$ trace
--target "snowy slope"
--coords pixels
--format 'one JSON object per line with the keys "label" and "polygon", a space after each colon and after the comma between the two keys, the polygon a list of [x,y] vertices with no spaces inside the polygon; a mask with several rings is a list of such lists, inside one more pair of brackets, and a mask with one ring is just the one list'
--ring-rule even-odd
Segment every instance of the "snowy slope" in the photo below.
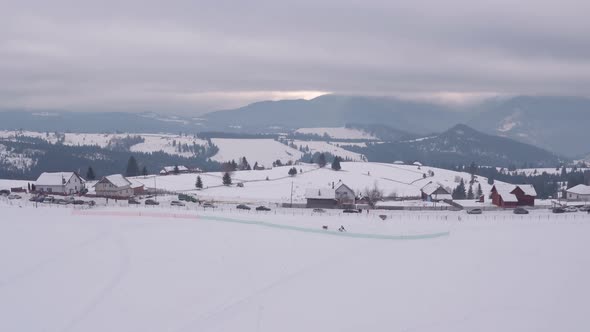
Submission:
{"label": "snowy slope", "polygon": [[329,128],[300,128],[295,132],[302,134],[312,134],[317,135],[324,136],[325,134],[332,138],[337,139],[377,139],[377,138],[366,132],[356,129],[341,127],[331,127]]}
{"label": "snowy slope", "polygon": [[[348,159],[354,161],[362,161],[364,155],[353,152],[344,149],[337,145],[338,143],[333,142],[317,141],[304,141],[296,140],[292,142],[299,147],[305,147],[309,148],[309,153],[322,152],[327,152],[335,156],[339,156],[345,159]],[[339,143],[345,145],[348,143]],[[359,144],[365,144],[364,142]]]}
{"label": "snowy slope", "polygon": [[131,146],[130,150],[134,152],[145,152],[147,153],[161,151],[173,155],[178,155],[186,157],[190,157],[194,155],[192,152],[187,152],[178,151],[177,144],[192,146],[195,145],[203,146],[207,145],[207,141],[189,136],[185,136],[166,134],[154,134],[132,133],[119,134],[85,133],[61,133],[57,135],[54,133],[45,133],[29,131],[0,131],[0,138],[12,138],[16,135],[41,139],[53,144],[57,142],[63,134],[63,145],[77,146],[94,145],[104,148],[108,147],[114,141],[128,137],[141,136],[145,141]]}
{"label": "snowy slope", "polygon": [[304,153],[285,145],[272,139],[228,139],[216,138],[211,140],[214,145],[218,146],[219,151],[212,159],[216,161],[222,162],[234,160],[237,161],[244,156],[253,167],[255,162],[270,167],[274,161],[279,160],[284,163],[291,161],[297,161]]}
{"label": "snowy slope", "polygon": [[[240,171],[232,173],[233,183],[244,182],[244,188],[234,186],[228,187],[222,185],[222,173],[207,173],[199,174],[206,189],[194,192],[199,196],[221,200],[263,202],[289,202],[291,198],[291,184],[293,184],[293,202],[305,202],[305,189],[312,188],[328,187],[341,180],[356,192],[361,192],[366,188],[371,187],[376,183],[385,195],[392,195],[410,197],[420,196],[420,189],[430,181],[439,182],[446,187],[455,188],[461,178],[467,182],[470,178],[470,174],[423,166],[419,170],[416,166],[373,163],[342,162],[342,171],[334,171],[327,167],[319,170],[316,165],[302,164],[295,167],[303,172],[294,177],[288,176],[288,171],[291,166],[277,167],[268,170],[256,171]],[[157,188],[173,191],[193,191],[197,174],[182,174],[174,176],[157,176]],[[154,180],[152,176],[145,179],[140,177],[136,179],[149,187],[154,188]],[[485,178],[478,178],[484,193],[492,189]],[[434,171],[434,176],[424,179],[422,175],[430,170]]]}
{"label": "snowy slope", "polygon": [[[590,219],[559,216],[534,215],[517,218],[508,213],[491,216],[470,217],[458,222],[456,214],[422,216],[415,214],[383,221],[374,216],[320,217],[198,213],[167,209],[141,209],[142,215],[114,209],[91,209],[72,213],[71,208],[17,208],[0,205],[0,295],[0,331],[240,331],[244,332],[339,331],[435,331],[439,332],[506,331],[585,331],[589,329],[586,304],[590,294],[590,256],[586,254],[590,248]],[[369,233],[387,236],[421,234],[448,231],[450,235],[432,239],[398,240],[338,236],[321,233],[320,225],[328,225],[331,230],[344,225],[350,233]],[[283,228],[281,224],[292,225],[314,231],[296,231]],[[263,226],[260,222],[279,224],[275,227]],[[254,222],[243,225],[240,220]]]}

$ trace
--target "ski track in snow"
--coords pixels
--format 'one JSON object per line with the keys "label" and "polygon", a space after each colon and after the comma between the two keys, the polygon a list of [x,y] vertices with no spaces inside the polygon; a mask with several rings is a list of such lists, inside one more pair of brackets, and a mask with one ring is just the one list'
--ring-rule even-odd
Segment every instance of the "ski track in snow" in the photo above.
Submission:
{"label": "ski track in snow", "polygon": [[[216,309],[211,313],[205,315],[201,315],[194,320],[189,322],[184,326],[172,332],[198,331],[208,331],[215,328],[218,325],[240,313],[241,309],[256,302],[256,300],[278,288],[286,284],[294,281],[305,274],[314,271],[327,268],[345,258],[350,259],[351,255],[360,255],[359,248],[355,247],[340,252],[325,258],[312,264],[303,267],[291,273],[276,280],[244,297],[235,300],[231,300],[228,304]],[[366,243],[372,248],[378,244],[373,243]],[[260,320],[256,322],[260,325]]]}
{"label": "ski track in snow", "polygon": [[69,322],[61,331],[63,332],[74,331],[77,325],[79,324],[99,306],[103,300],[107,298],[112,291],[116,288],[125,275],[130,263],[129,254],[126,241],[120,229],[115,240],[114,241],[119,251],[119,262],[118,267],[111,279],[107,281],[106,285],[91,299],[91,301],[81,308],[81,311],[72,318]]}

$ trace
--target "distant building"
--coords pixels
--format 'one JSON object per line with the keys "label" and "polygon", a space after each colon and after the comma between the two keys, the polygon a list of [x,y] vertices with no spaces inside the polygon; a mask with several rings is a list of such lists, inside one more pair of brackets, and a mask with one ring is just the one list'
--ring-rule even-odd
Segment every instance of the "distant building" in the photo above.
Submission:
{"label": "distant building", "polygon": [[356,203],[356,197],[354,191],[349,187],[340,181],[337,184],[332,183],[332,188],[307,189],[305,196],[308,208],[332,208],[352,206]]}
{"label": "distant building", "polygon": [[421,194],[422,200],[427,201],[432,201],[434,202],[448,200],[452,200],[452,196],[450,192],[445,187],[438,183],[435,183],[431,181],[421,188]]}
{"label": "distant building", "polygon": [[393,164],[400,165],[406,164],[402,161],[398,161],[400,160],[396,161],[395,160]]}
{"label": "distant building", "polygon": [[355,204],[356,196],[353,190],[342,182],[340,180],[335,186],[335,197],[339,206],[353,205]]}
{"label": "distant building", "polygon": [[40,175],[35,184],[35,188],[37,192],[60,194],[66,195],[78,193],[84,189],[85,181],[75,172],[45,172]]}
{"label": "distant building", "polygon": [[305,194],[306,202],[307,200],[306,208],[336,208],[338,204],[336,197],[336,192],[334,189],[326,188],[321,188],[319,189],[307,189]]}
{"label": "distant building", "polygon": [[582,184],[578,185],[566,190],[566,196],[567,200],[578,201],[590,201],[590,186]]}
{"label": "distant building", "polygon": [[166,166],[158,173],[161,175],[165,175],[176,174],[176,170],[175,172],[176,167],[178,168],[178,174],[189,173],[190,173],[190,170],[186,167],[182,165],[178,165],[178,166]]}
{"label": "distant building", "polygon": [[534,206],[537,194],[533,186],[528,184],[523,185],[494,185],[492,188],[492,203],[500,207],[507,208],[513,208],[519,206]]}
{"label": "distant building", "polygon": [[131,182],[131,187],[133,190],[134,195],[143,195],[145,192],[145,185],[142,183],[134,179],[126,179]]}
{"label": "distant building", "polygon": [[115,174],[104,177],[94,185],[95,191],[97,196],[119,198],[126,198],[134,196],[134,190],[132,187],[132,182],[127,179],[121,174]]}

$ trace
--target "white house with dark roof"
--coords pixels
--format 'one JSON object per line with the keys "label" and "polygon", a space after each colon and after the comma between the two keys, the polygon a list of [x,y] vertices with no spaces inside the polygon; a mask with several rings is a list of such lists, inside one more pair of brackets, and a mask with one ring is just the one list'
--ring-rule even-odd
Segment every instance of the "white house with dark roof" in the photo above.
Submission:
{"label": "white house with dark roof", "polygon": [[590,186],[582,184],[580,184],[566,190],[566,196],[567,200],[578,201],[590,201]]}
{"label": "white house with dark roof", "polygon": [[84,189],[85,185],[85,181],[75,172],[43,172],[35,182],[35,187],[37,192],[50,193],[68,195],[78,193]]}
{"label": "white house with dark roof", "polygon": [[428,201],[435,201],[452,200],[452,195],[447,188],[445,188],[442,184],[433,182],[431,181],[421,188],[421,195],[423,200]]}
{"label": "white house with dark roof", "polygon": [[132,186],[132,182],[126,179],[123,175],[119,174],[115,174],[104,177],[94,185],[95,191],[97,196],[110,197],[118,197],[123,198],[132,197],[134,194],[134,190]]}

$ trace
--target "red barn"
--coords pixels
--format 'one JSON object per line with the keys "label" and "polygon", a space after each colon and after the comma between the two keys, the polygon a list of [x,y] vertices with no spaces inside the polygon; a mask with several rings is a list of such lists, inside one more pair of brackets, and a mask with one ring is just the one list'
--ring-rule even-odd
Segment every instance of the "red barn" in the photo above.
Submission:
{"label": "red barn", "polygon": [[500,186],[494,185],[492,188],[492,203],[500,207],[507,208],[514,208],[518,206],[534,206],[536,195],[536,191],[532,185],[510,185]]}

